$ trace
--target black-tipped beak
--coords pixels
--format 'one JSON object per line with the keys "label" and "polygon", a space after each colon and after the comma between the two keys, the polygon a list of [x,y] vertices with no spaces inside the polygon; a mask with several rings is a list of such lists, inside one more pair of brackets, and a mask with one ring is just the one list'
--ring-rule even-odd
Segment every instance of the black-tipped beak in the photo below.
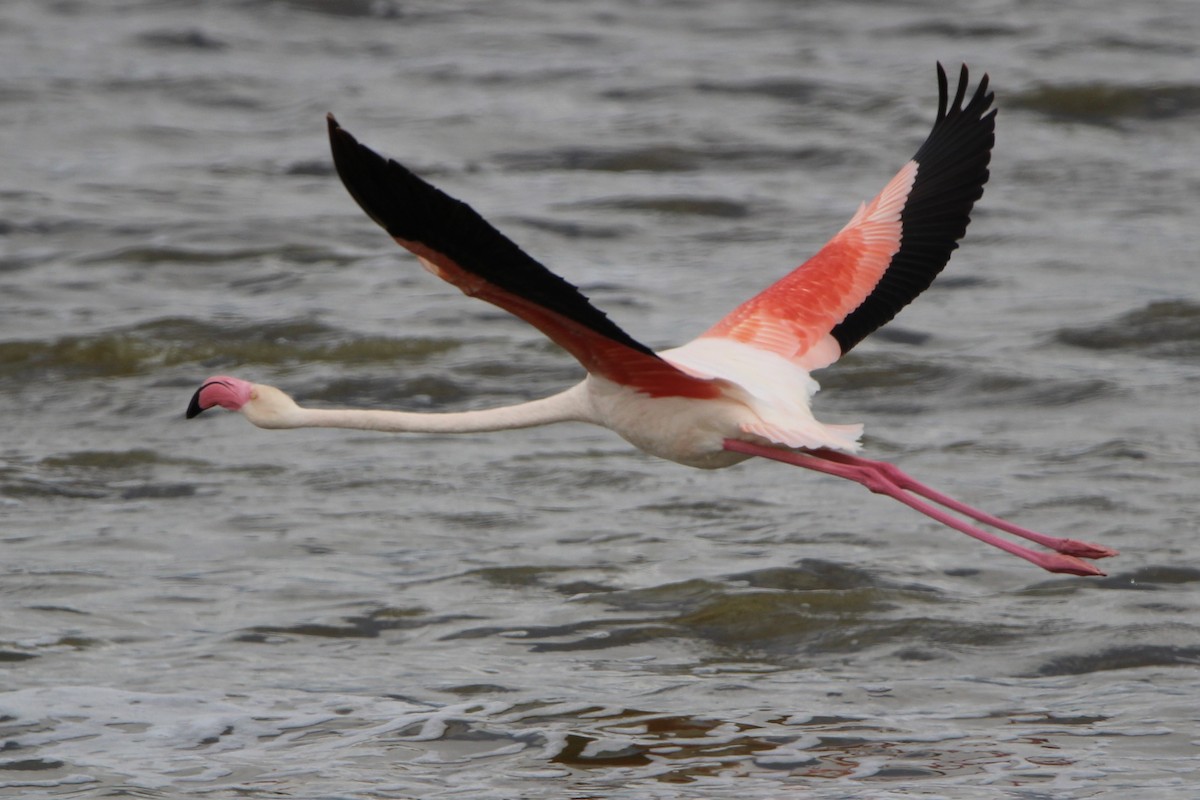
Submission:
{"label": "black-tipped beak", "polygon": [[191,419],[197,416],[205,410],[200,404],[200,395],[203,388],[202,386],[192,397],[185,413],[185,419]]}
{"label": "black-tipped beak", "polygon": [[185,413],[185,419],[191,419],[199,415],[208,408],[201,405],[201,395],[204,390],[210,386],[221,383],[218,381],[210,381],[199,388],[192,397]]}

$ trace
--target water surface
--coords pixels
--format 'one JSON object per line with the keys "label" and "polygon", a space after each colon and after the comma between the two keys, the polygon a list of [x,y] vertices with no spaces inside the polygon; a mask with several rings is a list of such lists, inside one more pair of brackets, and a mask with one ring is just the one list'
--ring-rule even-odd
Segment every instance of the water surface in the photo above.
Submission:
{"label": "water surface", "polygon": [[[276,1],[80,3],[15,0],[0,18],[0,403],[6,422],[0,438],[0,786],[20,797],[703,798],[1178,798],[1196,784],[1200,642],[1196,595],[1200,298],[1195,272],[1199,21],[1190,2],[935,3],[439,3]],[[606,431],[578,426],[455,438],[324,431],[264,432],[215,412],[185,423],[182,412],[200,379],[220,371],[282,386],[306,403],[432,410],[482,408],[546,395],[580,379],[578,365],[528,326],[431,278],[356,209],[329,167],[323,114],[465,199],[652,347],[682,343],[810,254],[913,153],[936,109],[935,60],[991,73],[1000,112],[992,177],[964,244],[934,289],[821,378],[818,413],[831,422],[865,421],[868,449],[961,498],[1041,530],[1105,542],[1123,551],[1102,580],[1048,576],[854,486],[762,462],[709,474],[646,458]]]}

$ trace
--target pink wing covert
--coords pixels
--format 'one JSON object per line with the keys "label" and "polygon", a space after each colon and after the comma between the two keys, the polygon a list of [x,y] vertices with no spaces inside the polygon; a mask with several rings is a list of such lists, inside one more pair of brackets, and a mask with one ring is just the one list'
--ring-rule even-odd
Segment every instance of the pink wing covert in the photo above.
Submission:
{"label": "pink wing covert", "polygon": [[805,263],[730,313],[701,336],[724,337],[784,356],[808,371],[829,365],[841,355],[841,347],[829,332],[866,299],[879,283],[901,245],[901,213],[916,176],[918,165],[911,160],[869,204],[864,204],[842,230]]}

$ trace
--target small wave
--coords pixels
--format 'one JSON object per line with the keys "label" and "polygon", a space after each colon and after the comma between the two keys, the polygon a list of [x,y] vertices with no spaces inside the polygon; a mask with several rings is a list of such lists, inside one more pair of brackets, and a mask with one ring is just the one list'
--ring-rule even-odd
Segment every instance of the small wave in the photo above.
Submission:
{"label": "small wave", "polygon": [[194,469],[204,462],[167,456],[144,449],[134,449],[125,451],[77,451],[44,458],[37,462],[25,464],[12,462],[0,468],[0,496],[16,501],[35,498],[70,498],[88,500],[108,498],[165,500],[192,497],[198,489],[192,482],[166,480],[161,472],[180,469]]}
{"label": "small wave", "polygon": [[1107,671],[1151,667],[1188,666],[1193,668],[1200,664],[1200,646],[1184,646],[1144,644],[1102,648],[1096,652],[1058,657],[1047,662],[1037,670],[1037,674],[1043,676],[1076,675]]}
{"label": "small wave", "polygon": [[280,365],[331,361],[340,364],[412,361],[456,348],[459,342],[446,339],[385,337],[357,335],[309,320],[288,320],[264,323],[215,324],[184,318],[167,318],[91,335],[66,336],[51,341],[36,340],[0,342],[0,381],[60,380],[147,375],[166,367],[195,363],[208,373],[214,368],[244,364]]}
{"label": "small wave", "polygon": [[[212,692],[149,693],[82,685],[20,690],[0,695],[9,745],[0,766],[0,788],[78,789],[81,784],[123,793],[254,794],[266,786],[279,794],[344,794],[377,793],[381,770],[390,770],[390,794],[433,796],[491,796],[513,783],[512,796],[530,794],[530,781],[566,779],[589,796],[598,796],[617,783],[642,796],[681,797],[672,787],[687,784],[695,797],[776,796],[790,784],[792,793],[836,779],[870,780],[878,788],[931,776],[984,776],[1022,754],[1043,755],[1040,745],[1010,734],[1000,740],[965,738],[951,720],[937,717],[920,721],[920,732],[897,730],[894,716],[882,724],[860,714],[768,714],[759,719],[727,719],[719,715],[545,700],[476,698],[445,704],[341,693],[258,692],[254,695]],[[1064,735],[1087,736],[1104,718],[1042,717],[1023,721],[1023,727],[1071,726]],[[561,795],[562,784],[546,784],[547,796]]]}
{"label": "small wave", "polygon": [[638,146],[619,149],[595,148],[569,148],[532,152],[511,152],[496,155],[496,160],[510,169],[528,171],[580,170],[585,171],[667,173],[697,171],[714,165],[733,166],[743,169],[773,169],[784,163],[793,169],[798,164],[821,166],[842,163],[846,157],[842,151],[818,147],[779,148],[766,146],[752,147],[732,145],[705,147],[690,147],[672,144]]}
{"label": "small wave", "polygon": [[660,196],[602,198],[568,204],[569,208],[646,212],[673,215],[707,217],[727,219],[743,219],[750,215],[751,210],[749,204],[722,197],[711,197],[684,195],[662,195]]}
{"label": "small wave", "polygon": [[[1020,635],[1019,630],[1003,624],[963,620],[939,610],[940,595],[927,587],[894,585],[870,572],[816,560],[805,560],[794,566],[732,574],[720,579],[696,579],[628,590],[607,588],[574,596],[575,602],[595,603],[617,612],[557,625],[473,626],[445,635],[444,639],[481,638],[499,636],[526,642],[531,652],[590,652],[672,640],[690,641],[729,658],[781,665],[803,662],[817,654],[881,649],[905,660],[940,660],[958,651],[999,646]],[[520,586],[548,585],[550,573],[532,567],[503,575],[520,581]]]}
{"label": "small wave", "polygon": [[[820,373],[821,385],[828,390],[837,390],[849,403],[860,403],[860,407],[876,411],[907,409],[911,412],[930,410],[937,399],[922,400],[928,392],[936,393],[931,397],[952,396],[957,407],[1007,407],[1015,405],[1043,407],[1059,407],[1111,396],[1119,389],[1114,382],[1096,378],[1049,378],[1045,376],[974,369],[961,362],[945,363],[888,353],[880,353],[869,356],[853,356],[835,369]],[[897,397],[897,389],[904,391]]]}
{"label": "small wave", "polygon": [[144,31],[136,36],[135,43],[156,49],[181,49],[219,52],[227,49],[228,45],[225,41],[199,28],[192,27],[188,28],[161,28]]}
{"label": "small wave", "polygon": [[1187,84],[1173,85],[1125,86],[1101,83],[1085,84],[1047,85],[1027,91],[1006,95],[1005,102],[1012,107],[1031,110],[1059,119],[1098,124],[1111,124],[1124,120],[1166,120],[1191,116],[1200,111],[1200,86]]}
{"label": "small wave", "polygon": [[1141,308],[1128,312],[1109,322],[1093,326],[1062,328],[1053,335],[1057,342],[1089,350],[1104,351],[1127,351],[1138,354],[1166,358],[1194,359],[1200,356],[1200,305],[1184,300],[1155,301]]}

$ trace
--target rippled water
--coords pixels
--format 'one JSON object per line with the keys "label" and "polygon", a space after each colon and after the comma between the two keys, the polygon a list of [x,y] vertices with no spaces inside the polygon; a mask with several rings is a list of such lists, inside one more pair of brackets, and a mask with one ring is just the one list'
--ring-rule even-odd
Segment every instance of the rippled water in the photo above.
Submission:
{"label": "rippled water", "polygon": [[[704,798],[1179,798],[1200,783],[1200,628],[1198,616],[1200,293],[1195,271],[1199,20],[1191,1],[1016,3],[402,3],[385,0],[230,0],[210,3],[11,0],[0,14],[0,404],[6,421],[0,439],[0,788],[19,797]],[[652,347],[681,343],[812,252],[911,155],[933,118],[935,59],[991,73],[1000,112],[992,178],[963,248],[933,290],[822,378],[821,417],[867,423],[868,449],[964,499],[1051,533],[1092,538],[1123,550],[1102,580],[1047,576],[850,485],[762,462],[709,474],[642,457],[604,430],[572,426],[462,438],[254,429],[229,414],[182,420],[189,393],[214,371],[278,384],[308,403],[427,409],[480,408],[548,394],[580,378],[576,364],[526,325],[429,277],[357,210],[329,168],[323,113],[473,204]]]}

